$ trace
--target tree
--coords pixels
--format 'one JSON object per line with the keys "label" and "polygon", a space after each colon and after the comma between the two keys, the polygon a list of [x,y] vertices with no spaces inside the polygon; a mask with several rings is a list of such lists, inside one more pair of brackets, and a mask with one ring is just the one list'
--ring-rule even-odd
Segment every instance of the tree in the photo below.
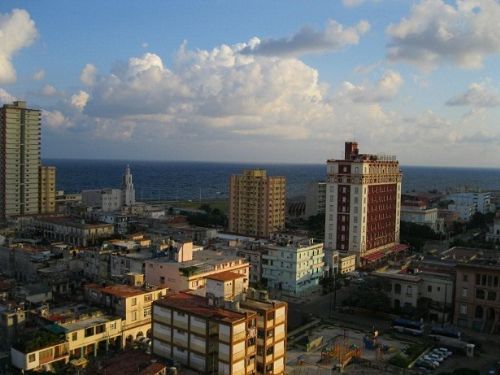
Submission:
{"label": "tree", "polygon": [[387,283],[379,279],[366,279],[362,285],[358,285],[344,301],[344,305],[363,308],[375,312],[386,312],[390,310],[391,301],[386,292],[388,287]]}

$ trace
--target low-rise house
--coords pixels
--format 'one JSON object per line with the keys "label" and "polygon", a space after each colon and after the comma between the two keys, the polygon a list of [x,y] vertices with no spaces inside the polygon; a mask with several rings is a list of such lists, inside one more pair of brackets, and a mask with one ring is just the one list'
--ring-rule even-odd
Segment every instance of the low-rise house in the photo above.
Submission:
{"label": "low-rise house", "polygon": [[19,341],[11,347],[11,364],[22,371],[53,371],[54,367],[54,363],[59,362],[68,363],[70,354],[69,355],[68,343],[63,335],[50,333],[45,331],[39,331],[28,337],[22,337]]}
{"label": "low-rise house", "polygon": [[193,251],[192,243],[188,242],[176,248],[173,248],[163,256],[145,261],[145,271],[146,283],[154,285],[162,285],[167,287],[173,291],[194,290],[199,289],[204,287],[208,276],[224,271],[230,271],[242,274],[248,279],[249,277],[249,265],[248,261],[240,257],[225,252],[208,250]]}
{"label": "low-rise house", "polygon": [[97,222],[87,222],[81,219],[65,216],[48,216],[46,217],[37,217],[32,220],[31,225],[35,233],[39,233],[45,238],[52,241],[62,241],[77,246],[85,247],[95,245],[102,240],[111,237],[114,233],[114,228],[113,224]]}
{"label": "low-rise house", "polygon": [[451,315],[453,307],[454,279],[449,274],[423,272],[411,275],[410,274],[373,272],[371,275],[385,282],[387,287],[386,291],[391,301],[391,307],[396,310],[403,308],[422,308],[427,310],[429,320],[438,321],[448,321]]}
{"label": "low-rise house", "polygon": [[356,255],[354,254],[339,253],[339,273],[342,274],[346,274],[355,271],[356,267]]}
{"label": "low-rise house", "polygon": [[110,314],[119,316],[122,320],[122,346],[130,346],[132,342],[141,337],[150,337],[152,303],[157,300],[166,295],[167,289],[164,287],[145,287],[141,288],[133,286],[117,284],[113,285],[105,285],[91,284],[85,286],[85,296],[90,303],[105,309],[110,312]]}

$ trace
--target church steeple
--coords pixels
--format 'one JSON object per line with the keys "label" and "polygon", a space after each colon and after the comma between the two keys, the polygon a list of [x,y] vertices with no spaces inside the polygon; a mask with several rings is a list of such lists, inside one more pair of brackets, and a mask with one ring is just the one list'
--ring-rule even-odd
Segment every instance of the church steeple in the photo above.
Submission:
{"label": "church steeple", "polygon": [[129,164],[126,164],[125,172],[122,178],[122,200],[123,206],[131,206],[135,204],[135,192],[133,182],[133,178],[131,173]]}

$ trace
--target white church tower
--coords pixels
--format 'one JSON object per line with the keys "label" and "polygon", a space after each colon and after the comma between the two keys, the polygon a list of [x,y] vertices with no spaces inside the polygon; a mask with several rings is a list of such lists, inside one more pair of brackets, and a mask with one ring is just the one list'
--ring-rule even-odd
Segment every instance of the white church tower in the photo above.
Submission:
{"label": "white church tower", "polygon": [[123,206],[129,207],[135,204],[135,192],[133,184],[133,180],[132,175],[130,171],[130,166],[127,164],[122,180],[122,202]]}

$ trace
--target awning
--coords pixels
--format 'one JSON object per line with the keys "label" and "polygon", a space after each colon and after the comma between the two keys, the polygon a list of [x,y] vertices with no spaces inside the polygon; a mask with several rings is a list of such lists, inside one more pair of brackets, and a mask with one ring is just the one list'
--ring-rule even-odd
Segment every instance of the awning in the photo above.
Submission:
{"label": "awning", "polygon": [[386,255],[382,252],[379,251],[372,253],[361,257],[362,260],[366,262],[373,262],[378,260],[384,257]]}

